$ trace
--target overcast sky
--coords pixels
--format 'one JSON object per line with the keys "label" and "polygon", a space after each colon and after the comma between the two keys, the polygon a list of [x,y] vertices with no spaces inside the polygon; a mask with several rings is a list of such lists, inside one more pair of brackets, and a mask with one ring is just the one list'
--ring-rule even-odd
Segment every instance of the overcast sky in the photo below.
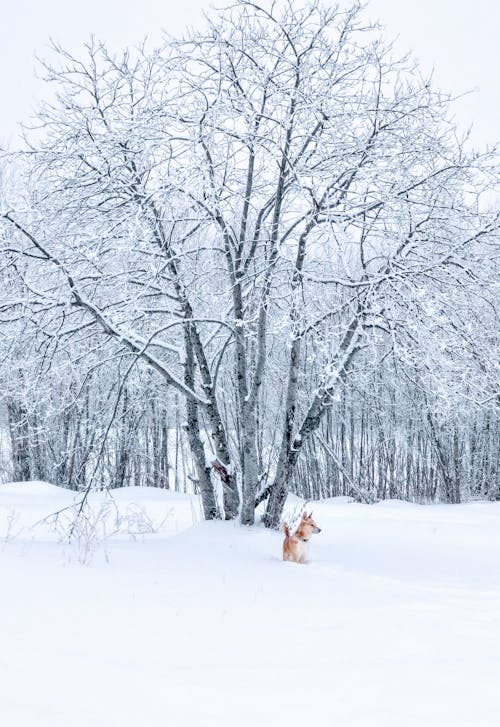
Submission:
{"label": "overcast sky", "polygon": [[[224,4],[195,0],[0,0],[0,140],[14,141],[17,122],[27,118],[37,98],[43,95],[43,87],[35,77],[35,53],[43,56],[50,36],[76,53],[91,33],[116,48],[137,44],[146,34],[154,41],[160,38],[162,28],[173,34],[180,33],[186,25],[196,26],[203,9]],[[500,24],[500,0],[370,0],[368,14],[386,25],[388,37],[398,36],[398,49],[405,52],[412,49],[425,71],[435,70],[434,77],[436,85],[455,94],[461,94],[474,88],[476,92],[456,103],[456,117],[462,129],[474,124],[473,137],[474,144],[493,144],[500,140],[500,44],[497,37]]]}

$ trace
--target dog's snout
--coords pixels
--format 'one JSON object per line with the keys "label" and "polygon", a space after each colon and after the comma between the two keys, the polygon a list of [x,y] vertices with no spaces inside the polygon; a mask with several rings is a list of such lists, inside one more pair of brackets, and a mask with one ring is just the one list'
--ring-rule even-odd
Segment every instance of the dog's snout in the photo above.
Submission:
{"label": "dog's snout", "polygon": [[316,533],[320,533],[321,532],[321,528],[317,527],[316,528]]}

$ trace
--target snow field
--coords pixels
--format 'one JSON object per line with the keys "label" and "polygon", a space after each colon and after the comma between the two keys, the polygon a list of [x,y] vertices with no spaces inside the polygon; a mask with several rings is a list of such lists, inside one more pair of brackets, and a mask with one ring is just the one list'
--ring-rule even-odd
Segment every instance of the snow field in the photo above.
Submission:
{"label": "snow field", "polygon": [[0,678],[2,724],[17,727],[154,727],[162,725],[286,725],[302,720],[331,727],[496,727],[500,722],[498,691],[500,656],[500,503],[478,503],[456,506],[420,506],[394,501],[367,507],[337,499],[314,504],[313,511],[322,533],[312,539],[308,566],[280,561],[281,535],[261,528],[245,529],[235,523],[200,522],[196,499],[159,490],[126,488],[114,494],[112,509],[104,494],[92,495],[91,508],[109,521],[104,540],[91,549],[87,565],[81,564],[81,547],[64,545],[50,524],[31,526],[54,511],[71,505],[74,494],[41,482],[0,486],[0,563],[2,572]]}

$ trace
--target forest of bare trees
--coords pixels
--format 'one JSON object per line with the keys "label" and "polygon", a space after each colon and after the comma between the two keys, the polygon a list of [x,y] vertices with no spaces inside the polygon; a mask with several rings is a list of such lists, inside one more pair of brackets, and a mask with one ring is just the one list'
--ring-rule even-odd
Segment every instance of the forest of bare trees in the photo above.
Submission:
{"label": "forest of bare trees", "polygon": [[77,490],[140,485],[200,492],[205,518],[240,517],[243,524],[253,524],[257,506],[264,506],[264,523],[277,526],[289,490],[310,499],[347,495],[366,502],[389,498],[456,503],[471,497],[500,498],[498,158],[495,150],[473,151],[451,122],[451,100],[421,76],[411,59],[399,57],[357,3],[346,9],[313,2],[301,11],[284,1],[269,9],[241,0],[186,37],[113,55],[93,38],[78,58],[57,45],[43,63],[48,99],[25,128],[23,150],[2,153],[0,175],[1,298],[0,302],[1,480],[42,479]]}

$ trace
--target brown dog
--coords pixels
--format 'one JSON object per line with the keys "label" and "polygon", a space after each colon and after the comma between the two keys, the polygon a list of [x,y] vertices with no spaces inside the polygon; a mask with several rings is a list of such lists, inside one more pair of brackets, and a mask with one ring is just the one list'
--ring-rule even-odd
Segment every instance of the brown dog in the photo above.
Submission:
{"label": "brown dog", "polygon": [[283,561],[292,561],[298,563],[306,563],[308,552],[308,542],[312,534],[316,534],[322,531],[316,524],[312,518],[312,512],[308,515],[304,512],[298,527],[295,532],[291,535],[288,525],[284,522],[285,539],[283,545]]}

